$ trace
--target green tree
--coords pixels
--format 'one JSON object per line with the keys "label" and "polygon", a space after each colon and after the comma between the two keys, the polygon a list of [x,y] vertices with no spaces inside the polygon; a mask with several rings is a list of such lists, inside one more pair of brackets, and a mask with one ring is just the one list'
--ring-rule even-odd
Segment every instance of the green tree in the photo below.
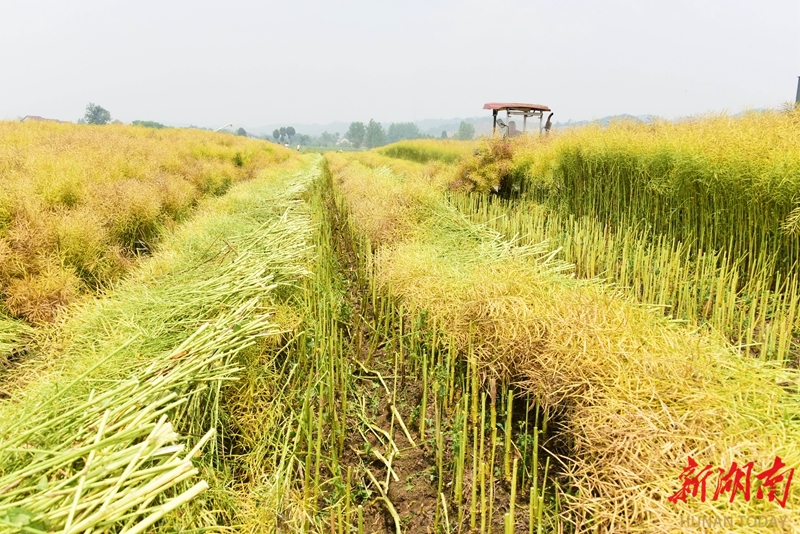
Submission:
{"label": "green tree", "polygon": [[423,137],[418,127],[412,122],[405,123],[391,123],[386,134],[386,143],[392,143],[406,139],[417,139]]}
{"label": "green tree", "polygon": [[280,140],[281,134],[279,129],[275,129],[272,134],[276,142]]}
{"label": "green tree", "polygon": [[461,121],[458,132],[455,137],[460,140],[472,140],[475,134],[475,129],[474,125],[466,123],[465,121]]}
{"label": "green tree", "polygon": [[446,131],[442,131],[440,139],[446,139],[448,138],[447,133]]}
{"label": "green tree", "polygon": [[339,137],[325,131],[317,138],[317,143],[321,146],[334,146]]}
{"label": "green tree", "polygon": [[109,111],[98,105],[91,103],[89,103],[86,108],[84,119],[87,124],[102,125],[108,124],[111,120],[111,115]]}
{"label": "green tree", "polygon": [[241,136],[247,136],[247,132],[241,127],[237,129],[236,135]]}
{"label": "green tree", "polygon": [[292,138],[296,133],[295,129],[293,127],[289,126],[290,127],[286,127],[286,134],[290,141],[291,141]]}
{"label": "green tree", "polygon": [[369,149],[385,145],[386,143],[386,137],[385,132],[381,124],[371,119],[366,127],[366,131],[364,144]]}
{"label": "green tree", "polygon": [[360,148],[364,142],[366,134],[366,128],[363,122],[352,122],[346,134],[346,136],[349,141],[354,148]]}

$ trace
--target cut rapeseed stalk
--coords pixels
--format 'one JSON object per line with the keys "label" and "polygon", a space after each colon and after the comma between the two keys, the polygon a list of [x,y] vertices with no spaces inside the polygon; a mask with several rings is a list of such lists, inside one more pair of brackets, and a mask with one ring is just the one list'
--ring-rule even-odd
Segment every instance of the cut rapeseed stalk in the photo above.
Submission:
{"label": "cut rapeseed stalk", "polygon": [[[17,532],[15,527],[40,525],[42,529],[82,532],[89,528],[105,530],[123,520],[128,527],[147,526],[177,504],[202,490],[204,483],[196,482],[188,494],[171,495],[171,490],[198,474],[191,461],[213,436],[217,425],[216,415],[202,407],[218,403],[219,384],[234,377],[238,370],[233,361],[237,353],[260,338],[276,334],[278,330],[266,316],[254,314],[258,301],[252,302],[205,325],[173,351],[152,361],[144,371],[105,390],[91,391],[85,400],[58,395],[9,426],[1,429],[0,450],[0,508],[0,532]],[[188,436],[204,428],[204,435],[186,455],[182,456]]]}

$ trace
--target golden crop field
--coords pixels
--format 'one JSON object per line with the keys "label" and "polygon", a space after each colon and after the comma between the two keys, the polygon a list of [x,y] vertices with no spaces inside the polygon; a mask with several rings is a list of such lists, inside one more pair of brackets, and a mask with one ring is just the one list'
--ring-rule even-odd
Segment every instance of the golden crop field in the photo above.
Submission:
{"label": "golden crop field", "polygon": [[463,158],[472,154],[479,145],[477,141],[439,140],[424,139],[426,140],[412,140],[402,141],[377,149],[378,153],[394,158],[406,159],[420,163],[427,163],[431,161],[439,161],[445,163],[454,163]]}
{"label": "golden crop field", "polygon": [[[733,532],[797,532],[800,486],[788,479],[800,462],[800,400],[797,230],[800,172],[797,113],[777,111],[653,124],[624,123],[551,132],[548,136],[466,142],[405,141],[370,151],[299,155],[268,145],[223,135],[133,128],[4,125],[0,177],[17,189],[5,199],[4,254],[15,254],[29,205],[52,244],[26,259],[30,272],[4,274],[6,308],[14,310],[9,289],[56,266],[76,279],[74,291],[104,290],[63,308],[58,322],[0,329],[0,352],[28,341],[0,381],[0,532],[177,532],[488,533],[677,532],[715,519]],[[92,283],[58,246],[64,219],[78,232],[104,237],[84,258],[121,258],[122,267]],[[152,235],[138,227],[139,203],[158,207]],[[182,212],[166,208],[176,189],[190,194]]]}
{"label": "golden crop field", "polygon": [[58,310],[82,293],[102,289],[125,273],[137,257],[150,252],[165,229],[186,218],[202,196],[224,194],[234,182],[254,177],[261,167],[287,159],[290,153],[281,147],[237,137],[189,130],[135,128],[111,125],[103,128],[62,124],[0,122],[0,291],[7,314],[35,323],[54,319]]}

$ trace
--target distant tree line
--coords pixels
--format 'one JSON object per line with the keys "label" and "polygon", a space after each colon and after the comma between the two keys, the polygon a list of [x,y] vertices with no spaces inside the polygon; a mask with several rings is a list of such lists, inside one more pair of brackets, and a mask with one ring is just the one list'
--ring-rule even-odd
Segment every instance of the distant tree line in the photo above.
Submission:
{"label": "distant tree line", "polygon": [[[386,130],[382,124],[371,118],[368,123],[360,122],[352,122],[344,135],[337,132],[332,133],[325,131],[317,137],[296,133],[292,127],[273,130],[272,138],[277,142],[291,141],[295,135],[298,143],[304,146],[329,147],[375,148],[403,140],[436,138],[437,137],[421,132],[418,126],[412,122],[391,123]],[[452,139],[470,140],[475,137],[475,127],[471,124],[462,121],[457,132],[453,134]],[[445,139],[449,138],[445,130],[439,138]],[[264,139],[271,139],[268,135]],[[290,136],[287,131],[293,132]]]}
{"label": "distant tree line", "polygon": [[[316,138],[296,132],[295,128],[291,126],[277,128],[271,133],[274,141],[282,144],[293,142],[295,135],[300,145],[328,147],[342,146],[371,149],[404,140],[434,138],[434,136],[421,132],[417,125],[412,122],[391,123],[387,129],[374,119],[370,119],[368,123],[358,122],[352,122],[343,137],[339,132],[331,133],[325,131]],[[84,117],[77,121],[81,124],[103,125],[112,122],[111,113],[101,106],[89,103],[86,108]],[[475,129],[474,125],[461,121],[458,131],[453,135],[453,139],[468,140],[473,139],[475,135]],[[135,120],[131,124],[136,126],[160,129],[167,126],[155,121],[143,120]],[[234,132],[240,136],[248,136],[247,132],[241,127]],[[440,139],[448,139],[447,131],[442,131]],[[263,139],[270,139],[269,135],[263,135]]]}
{"label": "distant tree line", "polygon": [[273,136],[276,142],[284,143],[288,141],[288,142],[292,142],[292,137],[297,133],[293,127],[289,126],[290,127],[282,127],[273,131]]}
{"label": "distant tree line", "polygon": [[[371,119],[366,125],[362,122],[352,122],[345,136],[352,147],[357,148],[364,147],[369,149],[397,142],[402,140],[434,138],[435,136],[425,134],[420,131],[416,124],[411,122],[393,123],[385,131],[381,123]],[[461,121],[458,132],[454,135],[454,139],[467,140],[474,139],[475,129],[474,125]],[[442,140],[448,138],[446,130],[441,135]]]}

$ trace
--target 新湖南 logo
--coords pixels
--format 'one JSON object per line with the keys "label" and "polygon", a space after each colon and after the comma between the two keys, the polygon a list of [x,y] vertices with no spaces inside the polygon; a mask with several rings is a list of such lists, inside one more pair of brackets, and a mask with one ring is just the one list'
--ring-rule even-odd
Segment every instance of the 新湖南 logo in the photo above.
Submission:
{"label": "\u65b0\u6e56\u5357 logo", "polygon": [[738,495],[748,502],[753,498],[775,502],[785,509],[795,468],[786,467],[788,466],[776,455],[771,467],[754,474],[754,462],[749,462],[741,466],[735,461],[727,468],[713,466],[709,464],[701,468],[697,461],[688,455],[688,464],[678,477],[682,485],[668,500],[674,504],[680,501],[686,502],[688,497],[699,498],[701,502],[714,501],[727,498],[732,504]]}

